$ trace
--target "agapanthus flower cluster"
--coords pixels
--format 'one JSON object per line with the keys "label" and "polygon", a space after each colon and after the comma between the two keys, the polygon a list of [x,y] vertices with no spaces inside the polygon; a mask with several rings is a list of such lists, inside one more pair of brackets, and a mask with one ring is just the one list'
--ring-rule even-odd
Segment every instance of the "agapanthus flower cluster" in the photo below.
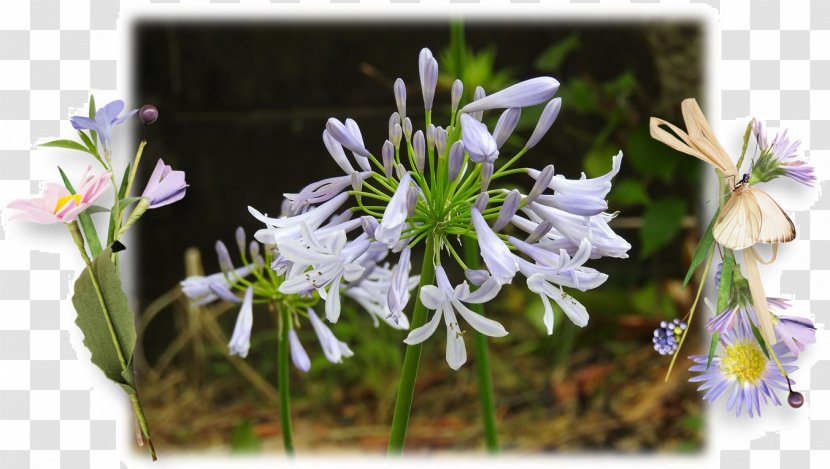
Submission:
{"label": "agapanthus flower cluster", "polygon": [[[282,217],[270,217],[251,207],[251,214],[266,226],[254,235],[261,242],[274,247],[273,273],[285,278],[278,288],[281,294],[318,295],[325,304],[325,319],[335,323],[340,315],[341,296],[352,298],[381,320],[403,329],[411,328],[404,313],[412,287],[410,252],[420,243],[425,244],[430,284],[420,289],[420,302],[435,313],[428,322],[413,325],[405,343],[418,344],[431,336],[443,319],[447,334],[447,362],[455,370],[467,361],[460,318],[480,333],[497,338],[508,333],[500,323],[472,311],[467,305],[488,302],[521,273],[529,289],[540,296],[545,306],[544,321],[549,335],[554,330],[552,299],[576,325],[585,326],[589,320],[586,308],[565,291],[565,287],[585,291],[600,286],[608,276],[584,264],[599,257],[626,257],[631,246],[608,226],[615,214],[605,212],[612,179],[620,169],[622,154],[609,155],[612,169],[601,177],[568,179],[549,165],[540,170],[516,166],[520,158],[540,141],[556,120],[563,101],[555,96],[560,83],[552,77],[533,78],[489,95],[479,86],[472,102],[462,104],[463,84],[457,80],[452,85],[449,121],[442,127],[432,121],[439,64],[427,48],[419,56],[420,88],[425,112],[423,129],[419,129],[407,109],[409,89],[401,78],[394,83],[395,110],[388,120],[388,139],[370,151],[355,120],[330,118],[323,129],[323,144],[343,174],[307,185],[296,193],[285,194]],[[523,108],[544,105],[534,131],[521,150],[509,158],[502,158],[503,146],[516,127]],[[469,269],[458,253],[462,242],[476,243],[486,269]],[[499,186],[504,176],[526,174],[531,189],[526,193]],[[469,282],[450,279],[447,261],[457,263]],[[491,129],[482,121],[484,113],[501,110],[496,124]],[[399,257],[390,268],[377,265],[390,251]],[[506,231],[510,224],[519,230]]]}
{"label": "agapanthus flower cluster", "polygon": [[[244,229],[240,227],[236,230],[235,237],[240,266],[235,266],[226,244],[220,240],[216,241],[215,248],[221,271],[207,276],[191,276],[181,282],[182,291],[197,307],[220,301],[241,304],[228,348],[230,354],[246,358],[249,352],[254,320],[254,304],[266,304],[272,310],[284,312],[288,316],[278,315],[280,326],[289,329],[288,336],[291,362],[300,370],[307,373],[311,367],[311,361],[297,334],[304,321],[314,331],[325,358],[330,362],[336,364],[353,355],[347,344],[339,340],[315,310],[322,298],[329,298],[324,291],[305,288],[300,281],[288,282],[286,272],[279,264],[283,259],[274,260],[272,247],[253,240],[248,242]],[[343,271],[309,274],[309,278],[337,276],[341,277],[337,282],[346,282],[345,293],[362,305],[378,325],[378,318],[382,318],[396,329],[409,326],[403,314],[397,323],[387,320],[390,312],[383,309],[389,287],[395,277],[404,276],[404,291],[400,293],[402,298],[408,298],[409,291],[417,285],[418,277],[409,277],[408,270],[392,269],[381,263],[389,250],[376,248],[371,251],[366,250],[355,256]],[[343,253],[345,239],[343,229],[360,223],[360,219],[349,223],[342,214],[333,216],[324,233],[330,234],[322,240],[325,246],[317,245],[320,250],[315,254],[320,259],[329,259],[323,251]],[[283,255],[293,258],[291,247],[287,247]],[[283,321],[282,317],[290,317],[290,321]]]}

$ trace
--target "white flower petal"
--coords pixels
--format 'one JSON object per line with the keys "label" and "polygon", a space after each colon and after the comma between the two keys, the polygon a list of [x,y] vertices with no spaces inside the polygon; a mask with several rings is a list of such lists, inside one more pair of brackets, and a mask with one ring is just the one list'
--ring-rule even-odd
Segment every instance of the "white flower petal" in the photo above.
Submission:
{"label": "white flower petal", "polygon": [[412,330],[408,335],[404,341],[405,344],[412,345],[417,344],[422,342],[433,335],[438,326],[443,315],[440,310],[434,313],[432,319],[424,325]]}
{"label": "white flower petal", "polygon": [[456,299],[452,300],[452,304],[458,312],[470,325],[472,327],[482,334],[492,337],[502,337],[508,334],[505,328],[499,323],[493,320],[487,318],[465,307],[459,300]]}

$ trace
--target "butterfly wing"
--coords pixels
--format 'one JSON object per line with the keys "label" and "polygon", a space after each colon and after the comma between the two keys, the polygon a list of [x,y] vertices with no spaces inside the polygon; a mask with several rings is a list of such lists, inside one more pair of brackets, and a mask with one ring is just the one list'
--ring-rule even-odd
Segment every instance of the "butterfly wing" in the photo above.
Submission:
{"label": "butterfly wing", "polygon": [[761,228],[758,241],[762,243],[772,244],[792,241],[795,237],[795,228],[793,222],[773,198],[761,190],[750,186],[746,191],[753,196],[759,208],[761,217]]}
{"label": "butterfly wing", "polygon": [[683,101],[681,105],[682,112],[688,133],[688,137],[692,147],[694,147],[704,156],[704,160],[709,162],[717,168],[726,176],[737,177],[738,170],[735,164],[721,145],[701,110],[695,99],[691,98]]}
{"label": "butterfly wing", "polygon": [[717,242],[727,248],[737,250],[744,249],[756,243],[761,233],[762,221],[761,210],[753,194],[746,187],[734,192],[723,208],[713,230],[713,236]]}

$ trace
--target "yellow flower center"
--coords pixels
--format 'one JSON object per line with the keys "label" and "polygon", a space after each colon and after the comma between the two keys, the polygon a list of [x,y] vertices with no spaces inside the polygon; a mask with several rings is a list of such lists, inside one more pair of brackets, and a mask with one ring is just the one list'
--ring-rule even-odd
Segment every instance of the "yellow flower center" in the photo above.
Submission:
{"label": "yellow flower center", "polygon": [[71,194],[59,198],[54,209],[53,213],[57,214],[63,207],[71,201],[74,200],[76,205],[80,205],[82,199],[80,194]]}
{"label": "yellow flower center", "polygon": [[757,384],[760,380],[767,366],[767,359],[758,344],[748,341],[736,343],[726,347],[721,361],[720,368],[724,373],[737,379],[740,384]]}

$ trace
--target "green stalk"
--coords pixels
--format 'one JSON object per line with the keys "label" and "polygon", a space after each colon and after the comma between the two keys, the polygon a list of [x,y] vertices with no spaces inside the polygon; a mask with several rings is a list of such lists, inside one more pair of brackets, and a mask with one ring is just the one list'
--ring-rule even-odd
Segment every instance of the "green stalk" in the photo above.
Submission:
{"label": "green stalk", "polygon": [[[482,416],[484,426],[485,442],[487,450],[491,455],[499,453],[498,435],[496,424],[493,383],[490,365],[487,337],[474,329],[473,334],[476,353],[478,376],[478,384]],[[471,269],[478,269],[480,262],[477,246],[472,238],[466,238],[464,244],[466,265]],[[483,304],[469,304],[472,310],[483,315],[484,311]]]}
{"label": "green stalk", "polygon": [[[423,344],[408,345],[406,349],[394,412],[387,453],[390,456],[402,454],[405,442],[411,405],[413,400],[422,345]],[[412,330],[425,324],[427,315],[427,309],[419,299],[420,290],[423,286],[433,284],[435,276],[434,251],[436,239],[427,240],[424,255],[416,301],[411,323]]]}
{"label": "green stalk", "polygon": [[[96,292],[99,304],[104,312],[104,317],[120,364],[123,370],[128,370],[130,366],[122,348],[106,303],[104,299],[103,292],[97,278],[92,261],[87,254],[83,238],[77,223],[73,222],[66,225],[89,271],[91,281]],[[147,443],[153,461],[157,460],[156,453],[151,439],[150,432],[143,409],[138,398],[137,393],[130,393],[129,396],[134,414],[139,424],[140,429],[144,439]]]}
{"label": "green stalk", "polygon": [[277,313],[280,318],[280,338],[278,346],[278,381],[280,406],[280,413],[284,447],[286,454],[290,456],[294,456],[294,451],[291,422],[290,401],[289,372],[289,334],[291,326],[290,310],[283,311],[277,305]]}

